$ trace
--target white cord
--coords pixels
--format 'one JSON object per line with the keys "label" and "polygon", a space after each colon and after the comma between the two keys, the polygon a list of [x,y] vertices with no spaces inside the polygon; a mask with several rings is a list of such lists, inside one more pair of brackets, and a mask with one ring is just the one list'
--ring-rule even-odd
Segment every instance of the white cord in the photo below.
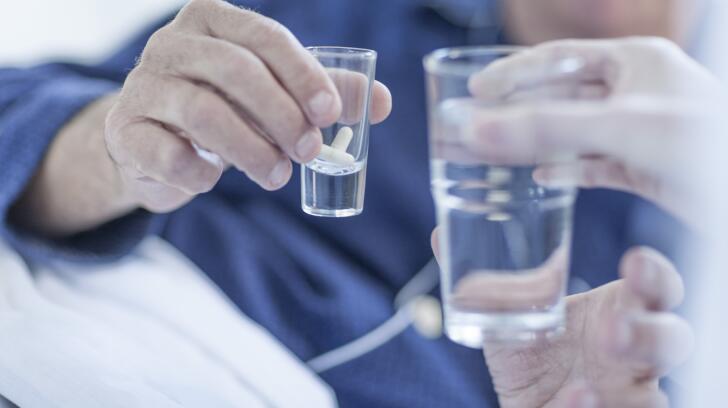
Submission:
{"label": "white cord", "polygon": [[395,315],[376,328],[365,335],[345,345],[330,351],[312,359],[307,362],[307,363],[315,373],[320,373],[355,359],[381,346],[407,329],[412,322],[412,316],[409,305],[399,309]]}
{"label": "white cord", "polygon": [[414,300],[420,296],[428,293],[434,288],[437,282],[437,265],[434,258],[418,272],[398,293],[395,298],[395,307],[397,311],[394,315],[370,332],[344,345],[309,360],[307,364],[314,372],[321,373],[360,357],[380,347],[407,329],[413,322],[413,314]]}
{"label": "white cord", "polygon": [[407,303],[419,296],[430,292],[436,285],[439,279],[438,272],[438,266],[436,260],[433,258],[412,278],[400,290],[396,296],[394,302],[395,308],[399,309]]}

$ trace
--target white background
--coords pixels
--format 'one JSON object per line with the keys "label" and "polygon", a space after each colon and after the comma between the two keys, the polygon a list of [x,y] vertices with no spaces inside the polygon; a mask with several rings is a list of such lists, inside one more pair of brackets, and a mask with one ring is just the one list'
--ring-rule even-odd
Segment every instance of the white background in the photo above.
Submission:
{"label": "white background", "polygon": [[93,61],[111,52],[141,29],[184,4],[184,0],[0,0],[0,66],[30,64],[52,59],[60,59],[78,61]]}
{"label": "white background", "polygon": [[[728,174],[728,163],[725,159],[728,148],[728,122],[724,121],[720,125],[717,134],[721,135],[711,147],[713,156],[707,153],[708,159],[701,163],[697,163],[693,172],[697,183],[701,183],[705,192],[701,196],[709,197],[712,207],[709,216],[713,221],[714,231],[709,231],[708,239],[700,242],[713,244],[697,246],[695,265],[691,268],[701,279],[696,293],[700,295],[690,320],[697,328],[696,353],[688,366],[688,380],[680,407],[728,407],[728,391],[726,387],[726,373],[728,369],[728,324],[726,324],[728,313],[728,256],[726,249],[728,245],[728,191],[725,187],[726,174]],[[728,38],[728,0],[712,0],[713,7],[709,22],[709,30],[704,46],[706,63],[723,81],[724,85],[728,83],[728,55],[726,51],[726,42]],[[702,172],[704,166],[708,166],[707,174]],[[724,118],[728,118],[728,109]],[[728,104],[721,107],[726,109]]]}

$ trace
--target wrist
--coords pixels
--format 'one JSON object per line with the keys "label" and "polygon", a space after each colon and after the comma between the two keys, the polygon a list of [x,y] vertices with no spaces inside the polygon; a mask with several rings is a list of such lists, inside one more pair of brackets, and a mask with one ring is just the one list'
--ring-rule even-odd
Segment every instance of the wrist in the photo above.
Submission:
{"label": "wrist", "polygon": [[10,210],[10,221],[20,227],[45,236],[54,237],[63,237],[91,229],[131,211],[135,208],[135,203],[126,191],[125,184],[106,150],[104,138],[104,126],[106,114],[117,99],[114,93],[98,99],[76,114],[57,134],[35,174],[23,193]]}

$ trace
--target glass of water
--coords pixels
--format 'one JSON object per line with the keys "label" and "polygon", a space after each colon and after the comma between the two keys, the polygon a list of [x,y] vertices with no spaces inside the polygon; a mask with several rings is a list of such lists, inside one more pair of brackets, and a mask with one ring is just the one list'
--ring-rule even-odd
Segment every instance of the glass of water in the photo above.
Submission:
{"label": "glass of water", "polygon": [[375,51],[364,49],[337,47],[311,47],[307,48],[327,70],[337,88],[342,104],[342,113],[337,123],[327,128],[321,129],[324,144],[320,155],[312,161],[301,166],[302,188],[301,194],[303,211],[311,215],[329,217],[346,217],[360,214],[363,210],[367,161],[369,141],[369,110],[377,56]]}
{"label": "glass of water", "polygon": [[[511,104],[528,103],[530,94],[536,100],[548,99],[548,86],[533,92],[525,92],[511,98],[479,99],[472,94],[468,86],[471,75],[485,71],[492,63],[523,50],[517,47],[467,47],[437,50],[424,59],[427,78],[432,193],[437,209],[439,258],[446,333],[451,340],[478,349],[486,341],[525,341],[560,332],[565,321],[564,298],[568,276],[573,210],[576,194],[575,187],[545,188],[534,181],[533,172],[540,165],[552,163],[526,163],[510,164],[506,161],[494,161],[498,151],[484,152],[469,145],[473,132],[488,131],[477,125],[479,116]],[[517,81],[517,75],[534,76],[533,72],[509,72],[513,77],[502,80],[530,84],[535,91],[540,81],[553,84],[562,75],[568,75],[578,64],[567,60],[525,81]]]}

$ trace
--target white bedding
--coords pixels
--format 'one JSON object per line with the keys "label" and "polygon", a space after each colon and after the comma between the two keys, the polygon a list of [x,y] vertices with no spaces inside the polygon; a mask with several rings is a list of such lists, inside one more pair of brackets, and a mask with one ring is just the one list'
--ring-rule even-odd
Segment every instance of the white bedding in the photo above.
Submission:
{"label": "white bedding", "polygon": [[111,265],[83,266],[59,263],[50,267],[32,268],[0,242],[0,394],[21,407],[125,407],[328,407],[336,405],[332,391],[302,363],[262,328],[240,313],[198,269],[168,244],[156,238],[149,238],[133,254],[122,261]]}

